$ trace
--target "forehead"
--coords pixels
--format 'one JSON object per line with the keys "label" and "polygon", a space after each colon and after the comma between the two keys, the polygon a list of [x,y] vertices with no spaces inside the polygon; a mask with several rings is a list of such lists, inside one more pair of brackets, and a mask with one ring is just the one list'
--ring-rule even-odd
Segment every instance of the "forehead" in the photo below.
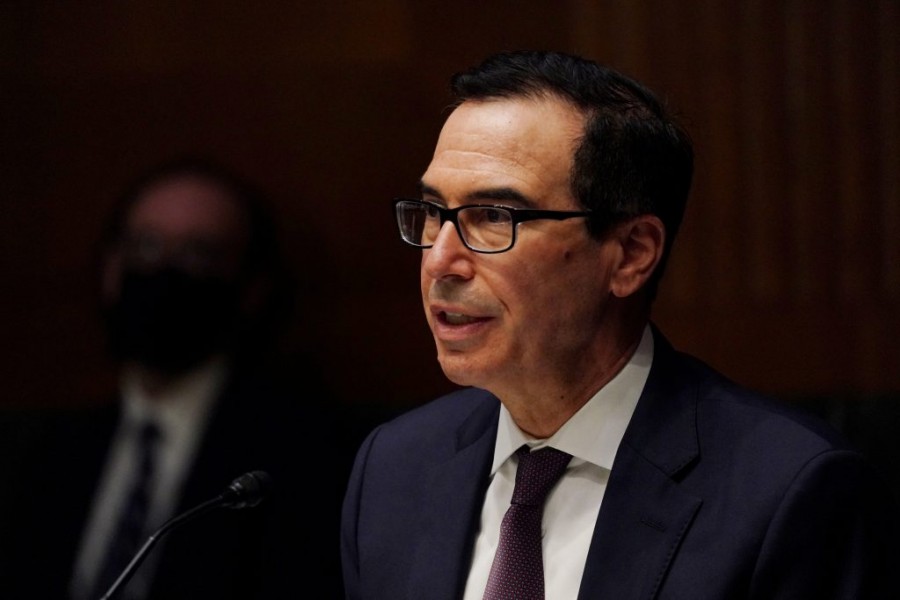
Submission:
{"label": "forehead", "polygon": [[555,97],[497,99],[463,102],[447,119],[438,140],[432,161],[423,177],[423,185],[444,195],[478,196],[479,190],[506,188],[515,190],[539,203],[543,197],[568,192],[574,150],[583,130],[586,117],[572,105]]}
{"label": "forehead", "polygon": [[194,175],[181,175],[158,182],[141,193],[130,210],[125,223],[127,229],[132,232],[153,233],[160,236],[183,239],[188,238],[237,239],[245,235],[244,217],[241,207],[223,187],[210,180]]}

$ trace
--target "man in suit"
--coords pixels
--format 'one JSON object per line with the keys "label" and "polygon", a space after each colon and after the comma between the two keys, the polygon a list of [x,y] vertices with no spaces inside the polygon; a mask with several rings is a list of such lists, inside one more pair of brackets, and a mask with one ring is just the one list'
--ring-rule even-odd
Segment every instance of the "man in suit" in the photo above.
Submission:
{"label": "man in suit", "polygon": [[[220,494],[237,476],[259,469],[270,474],[274,490],[259,506],[242,510],[217,510],[180,527],[159,541],[117,597],[122,599],[277,598],[301,581],[321,589],[326,597],[340,597],[339,532],[340,501],[351,459],[334,451],[339,434],[332,417],[334,400],[316,380],[314,366],[298,365],[289,382],[272,364],[277,334],[284,327],[292,301],[291,283],[280,253],[275,225],[261,191],[226,167],[204,159],[177,159],[153,169],[127,189],[114,211],[100,250],[100,302],[111,351],[119,367],[120,389],[117,401],[92,408],[52,412],[30,421],[15,420],[19,448],[5,489],[0,542],[0,595],[11,598],[95,600],[102,596],[148,536],[169,519]],[[142,471],[148,471],[147,486],[129,501]],[[129,515],[131,524],[120,530],[121,514]]]}
{"label": "man in suit", "polygon": [[[740,387],[697,360],[676,351],[650,319],[651,306],[685,208],[694,166],[689,138],[653,94],[637,82],[593,62],[560,53],[515,52],[496,55],[451,80],[456,100],[420,184],[421,197],[394,201],[402,240],[422,249],[421,294],[442,370],[460,389],[374,429],[359,450],[344,502],[342,533],[343,572],[348,598],[361,600],[523,598],[573,599],[852,599],[900,597],[893,571],[899,566],[895,506],[862,457],[822,423]],[[496,575],[509,564],[505,514],[519,510],[517,470],[540,451],[565,457],[565,469],[539,508],[538,565],[504,580]]]}

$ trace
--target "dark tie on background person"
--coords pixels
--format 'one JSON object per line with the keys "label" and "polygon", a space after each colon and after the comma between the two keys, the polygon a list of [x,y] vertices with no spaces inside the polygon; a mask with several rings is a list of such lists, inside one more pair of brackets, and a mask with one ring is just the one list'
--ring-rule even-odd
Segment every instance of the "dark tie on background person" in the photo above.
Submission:
{"label": "dark tie on background person", "polygon": [[147,534],[148,512],[153,488],[152,484],[156,469],[158,443],[160,434],[159,427],[151,420],[135,428],[137,438],[135,463],[138,467],[136,471],[124,504],[120,512],[118,521],[95,582],[92,598],[100,598],[110,587],[124,570],[143,543]]}
{"label": "dark tie on background person", "polygon": [[544,600],[544,584],[541,529],[544,504],[549,493],[563,474],[572,456],[564,452],[548,447],[532,451],[524,444],[516,453],[519,461],[511,504],[502,521],[499,542],[484,595],[484,600]]}

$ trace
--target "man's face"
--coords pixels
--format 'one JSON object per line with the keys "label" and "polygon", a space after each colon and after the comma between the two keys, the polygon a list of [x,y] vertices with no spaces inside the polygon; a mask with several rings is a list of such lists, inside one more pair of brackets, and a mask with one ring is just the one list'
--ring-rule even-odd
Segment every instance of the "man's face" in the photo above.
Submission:
{"label": "man's face", "polygon": [[[438,358],[447,377],[458,384],[482,387],[500,396],[562,385],[583,375],[603,342],[613,245],[591,238],[582,218],[563,221],[539,220],[519,224],[516,245],[504,254],[478,254],[464,247],[451,223],[445,223],[433,247],[422,252],[421,288],[426,316],[436,342]],[[500,204],[514,207],[559,210],[581,210],[569,189],[573,153],[584,126],[584,115],[558,99],[504,99],[463,103],[450,116],[442,129],[433,158],[422,179],[423,198],[454,208],[466,204]]]}
{"label": "man's face", "polygon": [[232,351],[238,343],[243,316],[242,257],[245,252],[246,235],[240,207],[226,191],[209,181],[196,176],[181,175],[152,185],[139,196],[129,210],[119,244],[109,252],[104,268],[104,318],[112,354],[126,364],[143,366],[157,374],[176,376],[183,374],[215,353]]}

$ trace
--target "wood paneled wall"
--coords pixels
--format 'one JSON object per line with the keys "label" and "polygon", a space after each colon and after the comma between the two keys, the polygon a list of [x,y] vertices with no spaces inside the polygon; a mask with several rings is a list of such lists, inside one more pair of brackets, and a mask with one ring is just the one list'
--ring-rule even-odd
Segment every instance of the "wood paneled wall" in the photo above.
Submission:
{"label": "wood paneled wall", "polygon": [[[698,152],[697,177],[688,218],[657,314],[672,335],[739,379],[770,390],[796,395],[873,393],[899,389],[900,286],[900,166],[898,114],[900,107],[900,6],[895,2],[786,2],[715,2],[639,4],[627,15],[628,27],[611,25],[606,36],[592,37],[589,31],[579,33],[595,55],[616,55],[621,65],[667,89],[692,123]],[[585,2],[583,22],[601,22],[604,11],[600,4]],[[660,40],[660,47],[648,50],[646,40]],[[631,45],[634,38],[646,41],[639,49]]]}
{"label": "wood paneled wall", "polygon": [[496,50],[522,47],[567,49],[607,63],[648,83],[682,113],[696,143],[697,167],[691,205],[658,301],[657,319],[677,345],[702,357],[743,383],[784,396],[861,395],[900,391],[900,121],[900,5],[894,0],[628,1],[520,1],[444,3],[433,0],[251,3],[171,0],[164,2],[4,2],[0,7],[0,248],[4,405],[56,405],[88,401],[112,384],[93,304],[91,250],[114,195],[136,173],[171,154],[204,153],[228,162],[269,189],[279,213],[286,250],[301,278],[303,295],[286,343],[289,354],[311,349],[320,358],[329,381],[347,401],[412,405],[450,388],[439,371],[417,296],[417,254],[398,242],[388,209],[391,196],[413,192],[443,119],[449,75]]}

